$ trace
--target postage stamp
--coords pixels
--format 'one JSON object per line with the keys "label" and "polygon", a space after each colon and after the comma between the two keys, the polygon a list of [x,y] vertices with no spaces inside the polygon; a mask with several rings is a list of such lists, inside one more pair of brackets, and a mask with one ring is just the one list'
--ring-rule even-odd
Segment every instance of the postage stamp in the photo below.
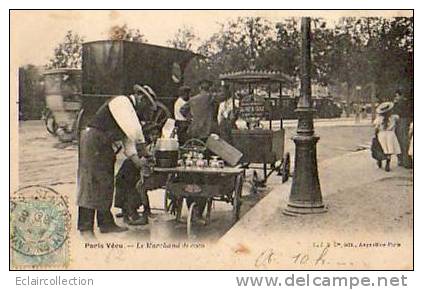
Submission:
{"label": "postage stamp", "polygon": [[11,263],[13,268],[64,267],[69,263],[69,244],[70,214],[67,202],[64,197],[54,190],[50,188],[42,186],[28,186],[20,189],[11,196],[10,205],[10,235]]}

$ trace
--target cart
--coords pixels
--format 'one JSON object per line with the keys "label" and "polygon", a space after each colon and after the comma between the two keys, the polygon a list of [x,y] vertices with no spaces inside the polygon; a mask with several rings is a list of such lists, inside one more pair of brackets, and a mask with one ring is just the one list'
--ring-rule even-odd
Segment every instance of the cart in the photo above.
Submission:
{"label": "cart", "polygon": [[[282,182],[286,182],[290,174],[290,157],[289,153],[284,153],[284,144],[285,132],[283,128],[283,119],[280,115],[280,127],[276,129],[273,125],[273,116],[279,109],[276,105],[271,103],[272,99],[272,90],[278,89],[279,93],[279,104],[282,104],[282,93],[283,85],[287,84],[291,86],[292,82],[291,78],[283,73],[271,71],[262,71],[250,70],[223,74],[219,77],[221,81],[232,83],[235,91],[238,91],[238,105],[233,98],[234,116],[245,119],[248,127],[244,129],[233,128],[231,131],[231,144],[243,153],[242,163],[244,168],[263,169],[263,179],[262,183],[266,183],[268,177],[275,171],[282,176]],[[263,129],[262,125],[264,120],[268,120],[268,127]],[[262,164],[262,167],[257,167],[257,164]]]}
{"label": "cart", "polygon": [[54,136],[58,137],[60,141],[65,142],[73,141],[76,137],[75,132],[77,116],[81,108],[80,100],[81,90],[81,69],[65,68],[48,70],[44,73],[46,108],[43,118],[48,132]]}
{"label": "cart", "polygon": [[158,173],[168,173],[165,194],[165,210],[176,216],[176,222],[181,222],[181,215],[185,199],[189,201],[188,215],[186,219],[188,239],[193,237],[193,224],[195,217],[195,209],[203,205],[205,206],[205,217],[204,224],[207,225],[211,222],[211,214],[213,202],[218,201],[226,202],[232,204],[232,219],[233,223],[239,220],[241,205],[242,190],[245,173],[245,169],[231,167],[215,168],[203,167],[205,168],[180,166],[175,168],[155,168],[154,171]]}

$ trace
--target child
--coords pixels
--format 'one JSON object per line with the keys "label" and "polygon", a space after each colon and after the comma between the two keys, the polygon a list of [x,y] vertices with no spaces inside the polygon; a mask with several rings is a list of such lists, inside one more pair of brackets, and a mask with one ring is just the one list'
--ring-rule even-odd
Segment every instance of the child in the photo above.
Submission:
{"label": "child", "polygon": [[[377,107],[376,112],[378,116],[375,120],[375,131],[376,135],[386,157],[385,171],[390,172],[390,166],[391,156],[401,154],[401,151],[399,143],[395,133],[395,129],[399,118],[397,115],[392,114],[392,110],[395,104],[391,102],[384,102]],[[382,165],[382,161],[377,161],[378,166],[380,169]]]}

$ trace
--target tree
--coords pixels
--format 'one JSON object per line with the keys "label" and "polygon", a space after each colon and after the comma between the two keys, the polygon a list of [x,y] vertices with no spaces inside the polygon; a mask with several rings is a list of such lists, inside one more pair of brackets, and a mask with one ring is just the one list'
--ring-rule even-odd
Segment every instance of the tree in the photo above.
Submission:
{"label": "tree", "polygon": [[44,87],[43,82],[42,69],[33,65],[26,65],[19,68],[19,120],[30,120],[41,119],[42,111],[45,107],[45,98]]}
{"label": "tree", "polygon": [[335,27],[334,32],[332,57],[330,60],[330,71],[329,75],[332,83],[346,83],[347,87],[347,99],[349,99],[354,86],[367,87],[372,87],[368,84],[374,84],[377,88],[377,93],[381,101],[394,94],[395,90],[402,88],[407,91],[411,91],[412,81],[413,22],[412,18],[401,17],[397,18],[368,17],[364,18],[353,18],[341,18],[339,22]]}
{"label": "tree", "polygon": [[208,67],[211,75],[217,78],[219,74],[230,71],[242,70],[254,68],[259,69],[264,69],[264,63],[261,59],[269,48],[272,42],[272,24],[267,20],[260,17],[239,17],[236,19],[220,24],[220,28],[218,32],[214,34],[199,47],[198,52],[207,57],[205,65]]}
{"label": "tree", "polygon": [[172,47],[184,50],[190,50],[192,51],[195,44],[195,43],[199,41],[199,37],[195,34],[192,27],[188,27],[184,26],[184,27],[178,29],[174,36],[174,38],[167,41],[167,44]]}
{"label": "tree", "polygon": [[64,39],[54,50],[54,56],[50,60],[48,64],[46,65],[47,69],[68,68],[81,68],[82,60],[82,45],[84,38],[73,32],[70,29],[66,34]]}
{"label": "tree", "polygon": [[275,24],[276,36],[273,40],[271,46],[261,59],[263,67],[267,67],[269,69],[280,71],[295,78],[299,73],[300,51],[300,44],[301,38],[299,28],[299,18],[287,18]]}
{"label": "tree", "polygon": [[112,40],[124,40],[136,42],[144,43],[148,42],[146,38],[141,32],[139,29],[131,29],[125,24],[120,26],[118,25],[112,26],[109,31],[109,39]]}
{"label": "tree", "polygon": [[[276,33],[276,37],[270,47],[262,58],[263,63],[262,66],[273,70],[277,70],[293,77],[299,77],[299,73],[301,36],[299,28],[299,18],[287,18],[275,24]],[[320,18],[314,18],[312,21],[312,45],[311,49],[312,61],[312,79],[317,83],[325,85],[328,83],[328,74],[330,70],[328,59],[332,48],[331,44],[333,36],[333,32],[328,28],[325,20]]]}

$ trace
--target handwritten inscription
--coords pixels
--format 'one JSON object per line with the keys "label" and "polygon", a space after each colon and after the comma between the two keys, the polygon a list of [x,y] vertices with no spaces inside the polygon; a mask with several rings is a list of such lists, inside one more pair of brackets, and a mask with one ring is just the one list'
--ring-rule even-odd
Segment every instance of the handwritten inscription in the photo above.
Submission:
{"label": "handwritten inscription", "polygon": [[296,265],[301,265],[305,267],[317,267],[326,266],[330,264],[343,265],[349,265],[351,266],[355,263],[348,261],[330,261],[330,254],[329,254],[331,247],[330,245],[326,245],[318,249],[318,252],[314,248],[304,251],[297,252],[293,255],[289,253],[276,252],[274,249],[270,248],[264,250],[259,253],[255,260],[254,265],[257,268],[265,268],[282,262],[290,263]]}
{"label": "handwritten inscription", "polygon": [[271,265],[274,261],[275,263],[275,254],[274,250],[270,248],[271,249],[267,249],[260,253],[258,257],[256,258],[255,265],[257,267],[263,267],[269,265]]}
{"label": "handwritten inscription", "polygon": [[314,257],[307,253],[297,253],[299,254],[293,256],[293,263],[296,264],[306,265],[309,264],[316,266],[321,265],[325,265],[326,263],[326,258],[325,258],[327,255],[329,250],[329,246],[325,246],[318,256]]}

